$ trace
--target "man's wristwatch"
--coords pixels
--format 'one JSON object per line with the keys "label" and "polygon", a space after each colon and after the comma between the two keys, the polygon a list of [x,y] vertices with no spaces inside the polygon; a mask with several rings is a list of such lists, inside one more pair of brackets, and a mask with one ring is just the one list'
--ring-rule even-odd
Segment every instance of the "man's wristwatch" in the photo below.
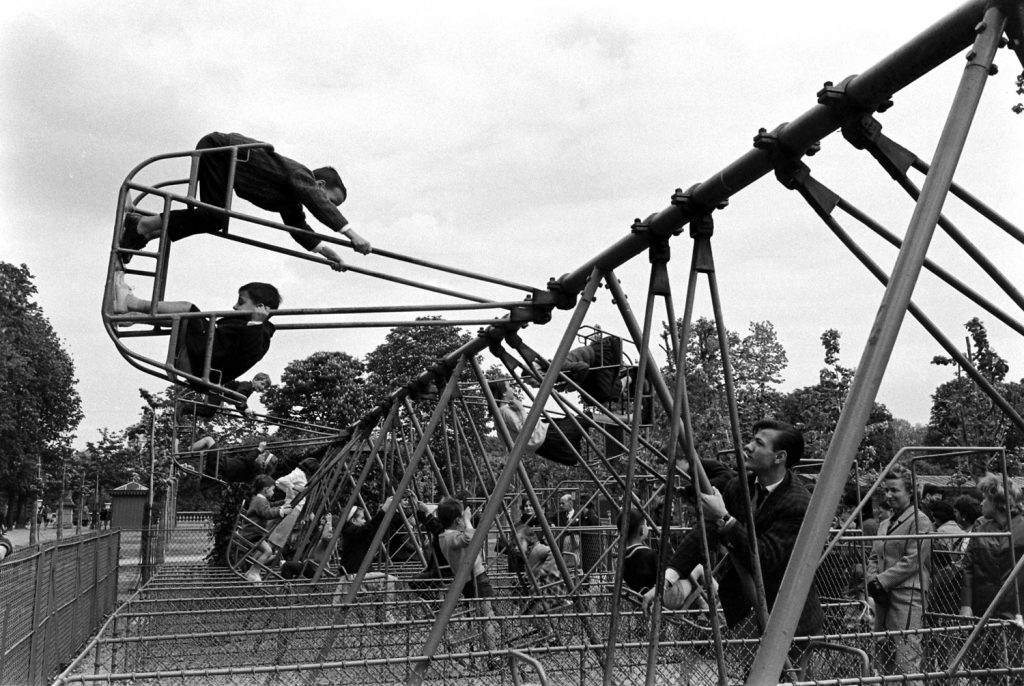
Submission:
{"label": "man's wristwatch", "polygon": [[726,514],[717,520],[717,525],[720,529],[725,527],[729,525],[734,519],[730,514],[726,513]]}

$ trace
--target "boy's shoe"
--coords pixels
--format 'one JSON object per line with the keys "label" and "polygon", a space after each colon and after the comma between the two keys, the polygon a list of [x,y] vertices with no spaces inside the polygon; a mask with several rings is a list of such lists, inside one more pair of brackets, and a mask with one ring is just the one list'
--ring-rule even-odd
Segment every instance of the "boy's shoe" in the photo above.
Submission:
{"label": "boy's shoe", "polygon": [[257,584],[262,583],[262,576],[260,571],[256,567],[252,567],[244,576],[246,580],[252,583]]}
{"label": "boy's shoe", "polygon": [[[143,215],[135,212],[129,212],[125,214],[122,234],[119,244],[120,248],[132,250],[140,250],[148,243],[148,239],[144,238],[138,231],[138,225]],[[133,256],[129,253],[124,253],[121,256],[122,263],[128,264]]]}

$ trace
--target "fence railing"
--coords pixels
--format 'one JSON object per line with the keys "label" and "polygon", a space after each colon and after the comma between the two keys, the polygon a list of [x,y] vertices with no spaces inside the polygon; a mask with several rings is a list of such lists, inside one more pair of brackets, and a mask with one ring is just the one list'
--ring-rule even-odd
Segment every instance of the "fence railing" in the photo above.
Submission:
{"label": "fence railing", "polygon": [[180,511],[176,513],[175,520],[177,524],[188,523],[207,523],[212,521],[213,516],[213,512],[209,511]]}
{"label": "fence railing", "polygon": [[51,542],[0,563],[0,684],[30,684],[43,683],[76,655],[89,637],[94,634],[105,616],[114,610],[117,594],[119,531],[90,533],[67,540]]}

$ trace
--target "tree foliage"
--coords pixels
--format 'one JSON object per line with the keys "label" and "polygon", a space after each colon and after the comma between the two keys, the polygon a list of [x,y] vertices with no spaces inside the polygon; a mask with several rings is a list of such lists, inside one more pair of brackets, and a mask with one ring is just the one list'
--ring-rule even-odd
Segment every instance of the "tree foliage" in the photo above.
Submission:
{"label": "tree foliage", "polygon": [[371,406],[364,379],[366,368],[362,362],[343,352],[317,352],[303,359],[289,363],[282,374],[280,385],[273,386],[263,393],[263,401],[270,414],[277,417],[340,429],[358,420]]}
{"label": "tree foliage", "polygon": [[[716,326],[713,320],[702,317],[692,324],[686,347],[686,382],[696,450],[701,455],[714,455],[717,450],[732,449],[732,443],[723,362]],[[747,335],[742,336],[734,331],[728,331],[726,337],[741,430],[745,431],[757,419],[774,414],[781,398],[778,388],[789,360],[771,321],[750,322]],[[676,362],[671,352],[670,333],[666,325],[661,334],[661,346],[668,359],[668,365],[664,372],[669,385],[674,383]],[[677,320],[677,334],[681,339],[683,322]]]}
{"label": "tree foliage", "polygon": [[[396,388],[416,378],[426,369],[431,367],[441,358],[471,340],[472,336],[458,327],[424,325],[408,327],[395,327],[387,335],[384,342],[366,356],[366,366],[369,373],[367,384],[374,397],[379,399],[385,397]],[[440,317],[419,317],[417,321],[438,321]],[[463,378],[472,379],[472,372],[467,369]]]}
{"label": "tree foliage", "polygon": [[[824,331],[820,338],[824,353],[824,365],[819,372],[819,382],[814,385],[796,389],[782,399],[779,417],[795,425],[802,425],[806,444],[805,457],[820,459],[824,458],[833,435],[848,394],[856,370],[844,366],[839,362],[841,333],[834,329]],[[858,462],[867,468],[876,468],[892,456],[895,435],[892,415],[884,405],[875,402],[869,415],[864,436],[858,449]]]}
{"label": "tree foliage", "polygon": [[[932,359],[932,364],[955,366],[955,377],[935,389],[927,434],[928,445],[1004,446],[1019,459],[1024,443],[1024,434],[974,382],[954,360],[948,357],[938,356]],[[968,332],[965,355],[978,371],[1016,410],[1019,415],[1024,414],[1024,381],[1008,382],[1009,364],[990,344],[985,326],[978,318],[973,318],[964,325]]]}
{"label": "tree foliage", "polygon": [[[420,326],[392,328],[384,342],[366,356],[366,365],[368,372],[367,386],[374,399],[382,400],[399,387],[415,379],[445,356],[471,340],[472,336],[458,327],[424,325]],[[474,473],[472,455],[451,450],[461,436],[473,436],[471,424],[482,428],[486,420],[486,411],[478,405],[470,405],[470,417],[459,414],[461,424],[457,430],[449,413],[431,438],[430,447],[438,472],[433,479],[443,478],[449,486],[472,481]],[[438,394],[447,379],[436,379],[436,388],[412,398],[417,419],[423,427],[436,404]],[[467,365],[459,379],[460,383],[473,383],[475,379],[472,369]],[[441,317],[424,317],[419,320],[439,321]],[[417,439],[414,431],[410,437],[413,442]]]}
{"label": "tree foliage", "polygon": [[80,396],[77,391],[74,365],[38,304],[31,300],[37,291],[27,266],[0,262],[0,400],[0,456],[0,483],[4,483],[11,517],[29,500],[42,494],[39,472],[55,473],[52,465],[68,453],[70,441],[82,417]]}

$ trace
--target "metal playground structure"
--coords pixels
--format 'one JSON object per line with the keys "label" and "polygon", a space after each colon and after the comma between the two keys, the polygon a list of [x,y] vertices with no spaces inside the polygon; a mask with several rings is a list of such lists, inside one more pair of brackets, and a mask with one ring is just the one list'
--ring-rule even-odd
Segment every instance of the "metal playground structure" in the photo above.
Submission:
{"label": "metal playground structure", "polygon": [[[870,631],[864,595],[848,588],[846,577],[873,540],[856,531],[854,515],[838,530],[829,529],[898,334],[908,313],[920,323],[1012,423],[1024,431],[1024,419],[910,298],[923,268],[1021,335],[1024,324],[926,256],[934,231],[940,226],[1022,311],[1024,295],[940,210],[950,193],[1021,243],[1024,233],[952,180],[998,48],[1007,47],[1024,63],[1024,1],[971,0],[864,72],[820,89],[815,105],[788,123],[755,136],[753,148],[705,181],[674,193],[669,206],[633,224],[631,232],[543,289],[376,249],[373,255],[516,292],[501,301],[349,265],[348,269],[461,302],[381,308],[280,309],[273,313],[278,331],[367,326],[481,326],[479,334],[400,387],[351,427],[310,427],[309,441],[327,444],[320,467],[294,502],[302,508],[286,558],[294,562],[313,560],[311,579],[287,580],[266,564],[260,586],[241,579],[256,557],[253,543],[237,536],[231,546],[232,570],[166,566],[110,617],[98,635],[58,679],[60,683],[658,684],[697,683],[880,683],[911,678],[936,681],[1024,679],[1024,630],[1013,621],[928,608],[924,627],[906,630],[921,642],[920,673],[881,676],[872,672],[878,647],[896,636]],[[651,340],[660,303],[667,321],[685,323],[671,341],[677,369],[682,369],[695,297],[703,274],[713,303],[730,410],[732,456],[743,454],[712,244],[716,216],[733,196],[769,173],[802,197],[818,217],[886,288],[827,454],[774,607],[768,608],[754,563],[754,612],[745,628],[724,625],[709,573],[703,590],[677,611],[655,608],[649,619],[623,585],[623,530],[614,524],[624,506],[648,512],[660,496],[667,506],[648,522],[658,531],[663,571],[674,527],[675,453],[695,454],[684,373],[669,384],[652,359]],[[186,320],[232,316],[231,312],[158,313],[171,263],[166,214],[173,207],[201,207],[265,232],[290,230],[282,224],[232,210],[230,202],[234,165],[244,158],[246,145],[152,157],[130,172],[120,191],[102,316],[107,332],[129,364],[186,388],[236,402],[245,398],[222,384],[211,363],[212,325],[203,368],[193,368],[182,353]],[[482,507],[466,556],[486,555],[496,593],[490,605],[460,597],[473,566],[452,569],[450,578],[424,580],[418,573],[426,560],[427,538],[404,503],[408,495],[453,494],[469,486]],[[873,157],[915,203],[902,239],[814,177],[809,161],[823,139],[837,133]],[[930,164],[883,134],[879,118],[903,88],[965,50],[968,58]],[[389,500],[358,570],[330,564],[353,506],[361,505],[371,473],[381,473]],[[583,436],[571,449],[572,478],[551,488],[534,483],[525,457],[532,430],[539,421]],[[529,503],[558,571],[554,579],[539,578],[530,568],[515,570],[489,552],[498,538],[514,548],[522,545],[514,534],[524,503]],[[504,424],[480,362],[489,354],[532,405],[518,434]],[[155,251],[120,248],[125,205],[159,203],[164,232]],[[137,263],[125,273],[151,283],[149,313],[114,314],[111,303],[114,274],[129,253]],[[197,171],[202,154],[230,154],[229,201],[223,208],[202,203],[197,196]],[[890,274],[879,267],[839,224],[838,208],[900,249]],[[643,314],[634,313],[614,270],[645,254],[651,264]],[[672,239],[682,239],[688,225],[692,248],[681,316],[677,314],[667,269]],[[522,340],[526,324],[546,325],[556,308],[572,314],[550,360]],[[619,310],[621,336],[589,328],[587,313],[600,286],[608,287]],[[580,512],[594,502],[597,523],[555,522],[546,517],[553,492],[575,491]],[[153,186],[136,181],[136,174],[159,159],[190,159],[189,177]],[[799,613],[814,584],[826,615],[823,636],[795,636]],[[365,313],[480,312],[474,320],[352,321]],[[892,461],[912,464],[923,456],[968,460],[1001,456],[999,448],[899,452]],[[593,347],[598,362],[584,381],[562,371],[571,350],[580,343]],[[509,453],[498,465],[488,460],[481,419],[485,407]],[[152,360],[129,345],[140,337],[167,337],[167,357]],[[215,236],[311,261],[326,260],[225,231]],[[667,443],[652,440],[654,417],[671,427]],[[696,459],[693,482],[706,491],[711,483]],[[1000,592],[1012,593],[1020,562]],[[911,168],[925,176],[920,189],[908,176]],[[320,235],[321,240],[347,247],[347,241]]]}

